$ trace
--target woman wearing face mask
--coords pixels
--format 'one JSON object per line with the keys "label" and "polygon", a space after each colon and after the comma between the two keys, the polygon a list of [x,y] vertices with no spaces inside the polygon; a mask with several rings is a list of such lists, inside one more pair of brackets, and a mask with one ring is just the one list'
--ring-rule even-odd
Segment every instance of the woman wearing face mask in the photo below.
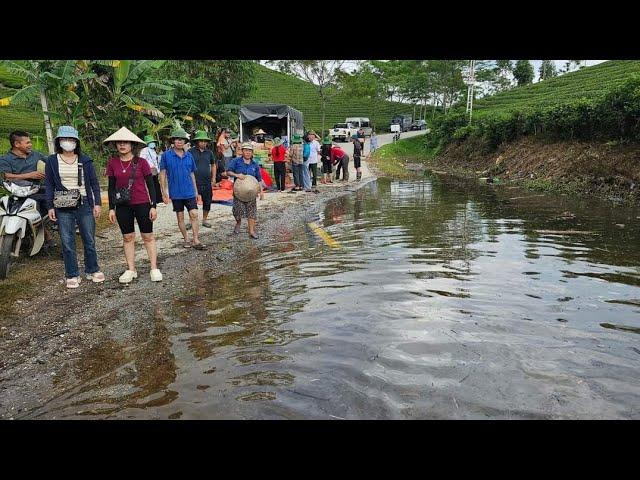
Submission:
{"label": "woman wearing face mask", "polygon": [[[115,144],[117,151],[117,156],[110,158],[107,167],[107,175],[109,179],[109,220],[113,223],[117,222],[123,236],[125,257],[128,269],[119,277],[119,283],[129,283],[138,276],[135,266],[135,222],[136,220],[150,261],[150,277],[152,282],[158,282],[162,280],[162,275],[157,266],[157,252],[155,240],[153,233],[153,221],[157,219],[155,195],[155,190],[151,168],[145,159],[139,157],[137,153],[144,142],[124,126],[105,140],[104,144]],[[118,194],[123,195],[123,190],[128,190],[129,199],[125,202],[119,202],[117,198]]]}
{"label": "woman wearing face mask", "polygon": [[162,198],[161,190],[159,180],[159,157],[156,150],[156,143],[154,138],[151,134],[144,137],[144,141],[147,146],[140,151],[140,158],[145,159],[151,168],[155,190],[155,203],[164,205]]}
{"label": "woman wearing face mask", "polygon": [[[81,280],[78,267],[76,247],[76,224],[78,225],[84,248],[84,265],[86,278],[96,283],[103,282],[106,278],[99,268],[95,243],[95,220],[101,215],[101,192],[92,159],[81,153],[79,139],[77,130],[71,126],[61,126],[54,141],[56,154],[49,156],[46,163],[45,174],[46,194],[50,221],[58,222],[64,260],[66,284],[67,288],[77,288]],[[75,207],[55,208],[54,203],[55,192],[63,192],[70,190],[80,190],[80,203]]]}

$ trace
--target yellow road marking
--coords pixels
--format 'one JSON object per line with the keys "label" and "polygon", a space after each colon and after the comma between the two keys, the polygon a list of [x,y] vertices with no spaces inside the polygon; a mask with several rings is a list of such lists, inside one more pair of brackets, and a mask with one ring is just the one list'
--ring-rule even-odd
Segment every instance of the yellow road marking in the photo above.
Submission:
{"label": "yellow road marking", "polygon": [[322,238],[327,245],[332,248],[337,248],[340,246],[339,242],[334,239],[324,229],[314,222],[311,222],[307,225],[321,238]]}

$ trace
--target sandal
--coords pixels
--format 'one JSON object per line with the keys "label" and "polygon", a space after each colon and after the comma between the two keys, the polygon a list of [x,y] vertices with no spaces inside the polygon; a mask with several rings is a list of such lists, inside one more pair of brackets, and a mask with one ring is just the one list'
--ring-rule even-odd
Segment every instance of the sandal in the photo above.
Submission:
{"label": "sandal", "polygon": [[67,278],[66,281],[66,287],[69,288],[78,288],[80,284],[81,280],[80,277],[74,277],[72,278]]}
{"label": "sandal", "polygon": [[212,228],[212,227],[211,223],[204,221],[202,224],[202,226],[208,228]]}
{"label": "sandal", "polygon": [[193,244],[193,248],[197,250],[206,250],[207,246],[201,243],[196,243],[198,244]]}
{"label": "sandal", "polygon": [[186,240],[183,244],[183,248],[191,248],[191,243],[187,241]]}

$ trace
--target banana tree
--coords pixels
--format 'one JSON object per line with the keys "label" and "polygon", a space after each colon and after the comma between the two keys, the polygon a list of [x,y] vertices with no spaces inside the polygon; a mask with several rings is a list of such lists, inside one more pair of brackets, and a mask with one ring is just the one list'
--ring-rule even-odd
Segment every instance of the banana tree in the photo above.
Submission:
{"label": "banana tree", "polygon": [[42,110],[49,152],[53,154],[53,137],[50,117],[49,106],[48,89],[51,87],[52,79],[50,71],[55,61],[38,60],[18,61],[7,61],[2,62],[3,66],[11,73],[18,76],[23,79],[23,86],[10,97],[6,98],[3,103],[6,107],[11,104],[17,105],[22,104],[32,104],[39,98]]}

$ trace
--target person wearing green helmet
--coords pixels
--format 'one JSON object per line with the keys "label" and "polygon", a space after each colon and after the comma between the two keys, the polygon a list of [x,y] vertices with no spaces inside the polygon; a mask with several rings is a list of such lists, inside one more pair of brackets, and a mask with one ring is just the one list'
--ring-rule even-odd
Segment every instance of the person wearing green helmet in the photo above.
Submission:
{"label": "person wearing green helmet", "polygon": [[212,228],[212,226],[208,221],[208,215],[210,211],[213,198],[212,193],[212,188],[215,184],[216,174],[217,169],[215,155],[208,147],[211,140],[205,131],[200,130],[195,133],[193,140],[196,144],[188,151],[193,155],[197,169],[195,175],[198,195],[201,197],[203,206],[202,226],[208,228]]}
{"label": "person wearing green helmet", "polygon": [[[188,139],[187,133],[183,129],[179,128],[172,131],[170,137],[174,146],[162,154],[160,165],[160,181],[163,193],[163,201],[168,204],[171,200],[176,215],[179,229],[184,239],[183,247],[187,248],[192,247],[199,250],[203,250],[207,247],[199,241],[199,237],[197,197],[197,187],[195,175],[197,168],[193,155],[184,149],[185,144]],[[191,221],[193,236],[193,240],[190,244],[184,220],[184,211],[186,207]]]}
{"label": "person wearing green helmet", "polygon": [[332,173],[331,156],[331,150],[332,142],[330,136],[325,136],[322,142],[321,151],[322,170],[323,176],[321,183],[325,184],[329,183],[333,183],[331,177]]}

